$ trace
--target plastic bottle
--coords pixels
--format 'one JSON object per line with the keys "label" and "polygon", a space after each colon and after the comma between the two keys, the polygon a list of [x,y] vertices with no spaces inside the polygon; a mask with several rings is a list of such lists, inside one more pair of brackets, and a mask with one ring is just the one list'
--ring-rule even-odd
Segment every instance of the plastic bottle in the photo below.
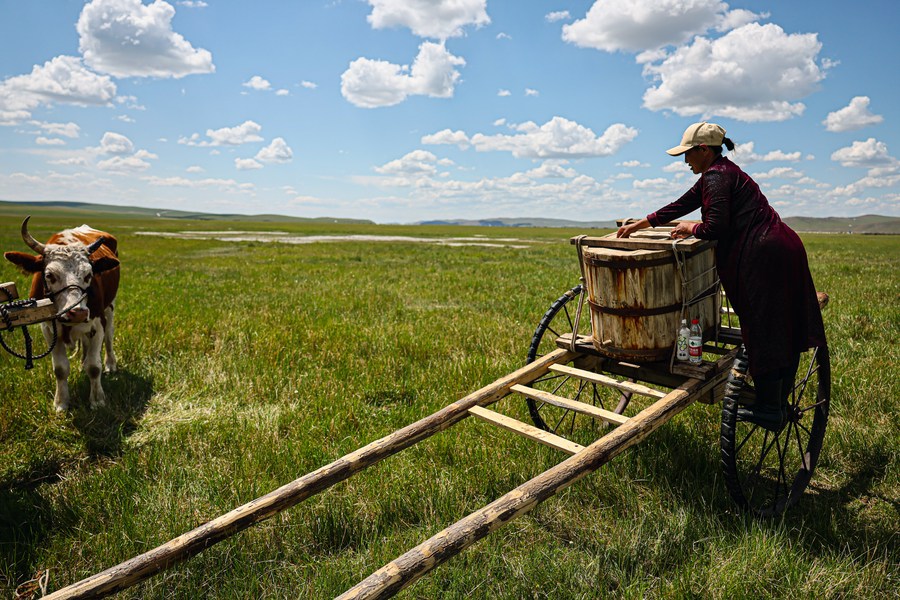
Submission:
{"label": "plastic bottle", "polygon": [[686,319],[682,319],[676,342],[676,360],[683,362],[687,362],[689,358],[688,342],[690,335],[690,331]]}
{"label": "plastic bottle", "polygon": [[693,319],[690,330],[690,334],[688,340],[689,359],[691,364],[700,364],[702,361],[702,331],[700,327],[698,319]]}

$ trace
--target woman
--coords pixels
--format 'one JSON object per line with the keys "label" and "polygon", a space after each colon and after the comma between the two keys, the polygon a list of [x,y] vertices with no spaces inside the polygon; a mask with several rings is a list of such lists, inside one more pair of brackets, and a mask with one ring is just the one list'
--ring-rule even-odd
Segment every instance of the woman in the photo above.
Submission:
{"label": "woman", "polygon": [[804,247],[796,233],[783,223],[755,182],[735,164],[722,155],[722,145],[733,151],[734,145],[719,125],[702,122],[688,126],[679,145],[666,151],[672,156],[684,155],[684,160],[700,178],[682,197],[637,222],[620,227],[616,236],[626,237],[638,230],[662,225],[700,208],[702,223],[678,223],[670,234],[674,238],[694,237],[716,241],[717,270],[725,292],[740,319],[743,340],[758,399],[753,406],[739,410],[739,417],[772,430],[779,430],[785,422],[787,404],[802,352],[825,343],[824,327]]}

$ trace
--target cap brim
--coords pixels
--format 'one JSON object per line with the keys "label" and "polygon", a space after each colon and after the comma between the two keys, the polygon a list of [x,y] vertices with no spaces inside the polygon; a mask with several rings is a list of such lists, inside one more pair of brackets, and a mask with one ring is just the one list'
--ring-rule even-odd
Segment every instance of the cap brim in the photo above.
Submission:
{"label": "cap brim", "polygon": [[666,153],[672,156],[678,156],[685,153],[693,147],[691,146],[680,145],[666,150]]}

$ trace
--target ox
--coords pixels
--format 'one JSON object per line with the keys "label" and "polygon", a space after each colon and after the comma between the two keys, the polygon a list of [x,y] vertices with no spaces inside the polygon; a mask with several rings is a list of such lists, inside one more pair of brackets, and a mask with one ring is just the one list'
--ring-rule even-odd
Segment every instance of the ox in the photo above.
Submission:
{"label": "ox", "polygon": [[67,351],[80,342],[82,350],[82,365],[90,380],[90,404],[92,408],[104,404],[105,398],[101,383],[101,345],[106,347],[105,367],[109,371],[116,371],[116,360],[112,345],[114,329],[113,314],[120,272],[116,238],[109,234],[96,230],[86,225],[56,233],[43,245],[28,233],[28,216],[22,223],[21,233],[25,244],[37,252],[37,256],[19,252],[5,252],[5,258],[26,272],[33,274],[31,298],[52,298],[59,317],[55,320],[42,323],[42,332],[49,345],[56,335],[57,343],[51,354],[56,383],[54,405],[57,411],[68,410],[70,397],[68,382],[70,367]]}

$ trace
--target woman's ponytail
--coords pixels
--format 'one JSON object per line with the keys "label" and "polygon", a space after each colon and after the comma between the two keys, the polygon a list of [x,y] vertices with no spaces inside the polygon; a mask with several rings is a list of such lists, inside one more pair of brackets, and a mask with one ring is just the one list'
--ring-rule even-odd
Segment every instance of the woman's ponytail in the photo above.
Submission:
{"label": "woman's ponytail", "polygon": [[729,151],[733,151],[735,147],[734,143],[733,142],[730,138],[724,136],[723,140],[723,144]]}

